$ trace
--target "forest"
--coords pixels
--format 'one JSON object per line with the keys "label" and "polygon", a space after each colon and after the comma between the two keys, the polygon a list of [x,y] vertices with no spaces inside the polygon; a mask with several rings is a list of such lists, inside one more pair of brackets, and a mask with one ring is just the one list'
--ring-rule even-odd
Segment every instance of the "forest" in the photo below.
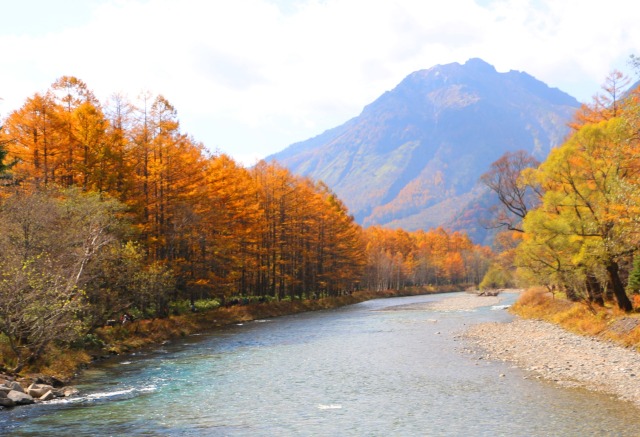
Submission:
{"label": "forest", "polygon": [[640,290],[640,146],[640,92],[637,87],[628,91],[630,79],[617,70],[607,77],[600,93],[595,96],[592,103],[581,106],[570,126],[572,130],[565,143],[551,151],[545,162],[539,163],[523,152],[508,153],[493,164],[481,179],[500,199],[503,207],[496,212],[494,226],[505,229],[503,238],[516,242],[497,257],[489,272],[499,271],[524,284],[545,286],[553,293],[584,304],[595,314],[607,305],[612,304],[626,314],[634,310],[633,301]]}
{"label": "forest", "polygon": [[76,77],[64,76],[55,81],[45,93],[36,93],[3,119],[0,137],[0,335],[1,366],[15,372],[44,355],[50,346],[68,347],[125,313],[134,318],[159,318],[226,305],[341,296],[365,289],[379,291],[409,287],[479,285],[494,256],[489,248],[474,245],[466,235],[441,229],[415,232],[359,227],[344,205],[324,183],[295,175],[276,163],[261,162],[247,169],[225,154],[213,153],[181,129],[176,110],[165,97],[143,93],[133,101],[118,93],[101,103],[87,85]]}

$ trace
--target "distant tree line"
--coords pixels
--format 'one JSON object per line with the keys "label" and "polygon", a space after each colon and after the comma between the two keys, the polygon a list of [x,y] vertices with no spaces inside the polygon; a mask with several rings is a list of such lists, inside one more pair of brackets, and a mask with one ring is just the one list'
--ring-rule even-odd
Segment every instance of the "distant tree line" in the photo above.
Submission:
{"label": "distant tree line", "polygon": [[442,228],[428,231],[407,232],[401,229],[394,230],[376,227],[366,229],[365,235],[367,263],[363,282],[365,288],[378,291],[390,289],[400,290],[409,286],[469,285],[477,287],[487,271],[493,255],[489,248],[473,244],[466,234],[455,232],[449,232]]}

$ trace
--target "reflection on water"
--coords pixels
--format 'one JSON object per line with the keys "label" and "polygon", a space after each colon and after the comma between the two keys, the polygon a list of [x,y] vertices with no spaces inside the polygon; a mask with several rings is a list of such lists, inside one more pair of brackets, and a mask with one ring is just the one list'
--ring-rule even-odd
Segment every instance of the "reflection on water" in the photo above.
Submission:
{"label": "reflection on water", "polygon": [[457,340],[457,334],[471,323],[508,320],[511,316],[501,308],[511,302],[464,311],[436,311],[423,304],[445,298],[441,295],[371,301],[339,309],[247,323],[210,334],[193,336],[158,349],[117,359],[86,371],[80,381],[81,397],[0,412],[0,435],[191,435],[342,435],[637,435],[640,418],[632,405],[578,389],[561,389],[550,383],[525,379],[526,374],[510,365],[475,359]]}

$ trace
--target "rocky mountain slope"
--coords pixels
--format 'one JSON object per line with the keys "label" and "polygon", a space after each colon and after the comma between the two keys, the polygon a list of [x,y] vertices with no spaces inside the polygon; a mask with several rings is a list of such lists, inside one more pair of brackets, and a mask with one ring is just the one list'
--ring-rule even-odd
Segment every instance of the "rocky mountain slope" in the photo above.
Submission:
{"label": "rocky mountain slope", "polygon": [[506,151],[527,150],[539,159],[544,159],[552,147],[561,144],[568,132],[566,125],[579,105],[576,99],[557,89],[551,88],[524,72],[514,71],[499,74],[494,67],[479,59],[471,59],[462,65],[457,63],[436,66],[410,74],[398,85],[364,108],[360,115],[311,139],[294,144],[267,159],[274,159],[295,173],[324,180],[346,204],[359,222],[365,226],[376,224],[412,230],[440,226],[465,230],[481,240],[486,233],[478,224],[477,215],[492,201],[478,182],[479,176]]}

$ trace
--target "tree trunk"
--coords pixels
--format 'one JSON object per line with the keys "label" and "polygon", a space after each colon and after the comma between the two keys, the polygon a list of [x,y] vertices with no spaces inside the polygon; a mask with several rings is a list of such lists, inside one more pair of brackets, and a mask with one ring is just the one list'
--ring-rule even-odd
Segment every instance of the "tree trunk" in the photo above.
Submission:
{"label": "tree trunk", "polygon": [[619,276],[619,267],[616,262],[610,261],[606,267],[611,284],[612,290],[616,298],[617,303],[619,308],[627,312],[631,312],[633,308],[632,304],[627,295],[623,284]]}
{"label": "tree trunk", "polygon": [[604,306],[604,302],[603,289],[600,283],[597,279],[593,274],[587,274],[586,279],[586,285],[588,293],[589,302],[596,304],[600,306]]}
{"label": "tree trunk", "polygon": [[578,294],[572,286],[565,286],[564,289],[565,294],[567,298],[568,299],[573,302],[579,301],[580,300]]}

